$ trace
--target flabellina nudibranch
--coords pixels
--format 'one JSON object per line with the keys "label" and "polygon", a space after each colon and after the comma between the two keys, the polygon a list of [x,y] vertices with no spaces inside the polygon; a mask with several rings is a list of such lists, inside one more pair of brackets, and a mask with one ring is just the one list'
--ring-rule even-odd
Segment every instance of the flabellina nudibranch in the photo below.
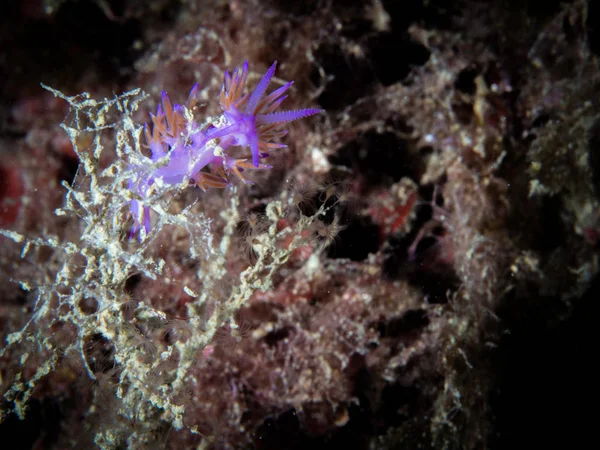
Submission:
{"label": "flabellina nudibranch", "polygon": [[[278,142],[288,132],[282,128],[286,123],[320,113],[321,109],[312,108],[286,111],[275,111],[287,97],[285,93],[294,82],[288,82],[269,94],[264,95],[276,69],[276,61],[272,64],[252,92],[244,94],[248,73],[248,61],[238,68],[231,74],[226,70],[219,100],[223,113],[215,120],[207,124],[198,124],[192,114],[197,103],[198,85],[193,86],[185,105],[172,104],[166,92],[162,92],[162,101],[157,108],[156,114],[151,114],[151,125],[143,127],[152,162],[146,166],[138,165],[131,171],[133,175],[129,182],[129,189],[136,194],[130,204],[131,212],[134,223],[129,237],[138,235],[143,228],[147,235],[151,230],[150,207],[144,202],[158,179],[168,185],[179,185],[187,180],[202,189],[227,187],[231,173],[243,183],[252,183],[242,175],[243,169],[266,169],[272,167],[260,161],[269,156],[268,151],[286,146]],[[227,153],[231,147],[249,147],[252,158],[234,158]]]}

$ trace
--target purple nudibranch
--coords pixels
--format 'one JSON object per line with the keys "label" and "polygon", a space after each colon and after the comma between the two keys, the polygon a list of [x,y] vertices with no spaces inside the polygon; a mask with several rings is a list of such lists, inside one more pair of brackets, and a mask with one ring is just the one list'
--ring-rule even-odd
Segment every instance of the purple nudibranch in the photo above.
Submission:
{"label": "purple nudibranch", "polygon": [[[202,189],[227,187],[231,173],[244,183],[252,183],[241,174],[244,169],[267,169],[272,167],[260,161],[266,158],[271,150],[286,147],[278,141],[288,133],[282,127],[287,123],[319,113],[324,110],[313,108],[284,111],[275,111],[288,96],[283,95],[294,82],[289,82],[265,96],[267,88],[275,72],[277,62],[273,63],[251,93],[244,94],[248,73],[248,61],[242,67],[237,69],[231,74],[226,70],[219,100],[223,114],[209,125],[196,123],[192,113],[197,102],[198,84],[192,88],[186,104],[172,104],[166,92],[162,93],[162,101],[154,114],[150,114],[152,124],[144,127],[146,141],[151,153],[151,163],[146,167],[140,165],[132,168],[133,178],[129,183],[129,188],[137,194],[137,198],[131,201],[131,214],[134,221],[130,236],[137,235],[143,227],[147,235],[151,230],[150,207],[144,201],[149,195],[156,179],[160,178],[164,184],[176,185],[188,180]],[[234,158],[227,153],[231,147],[249,147],[252,158]],[[168,157],[166,163],[153,171],[147,167],[164,157]]]}

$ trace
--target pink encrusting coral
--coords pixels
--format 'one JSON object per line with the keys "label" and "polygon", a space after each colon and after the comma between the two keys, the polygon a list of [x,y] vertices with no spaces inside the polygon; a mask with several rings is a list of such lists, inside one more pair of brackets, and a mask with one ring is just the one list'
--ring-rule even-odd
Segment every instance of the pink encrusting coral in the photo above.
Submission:
{"label": "pink encrusting coral", "polygon": [[[271,166],[260,162],[268,156],[268,151],[286,146],[277,141],[288,133],[281,127],[289,122],[319,113],[321,109],[312,108],[279,112],[275,111],[288,96],[283,95],[293,83],[289,82],[265,96],[266,90],[274,74],[276,66],[274,62],[251,93],[244,94],[248,73],[248,61],[238,68],[231,74],[226,70],[220,96],[220,105],[224,113],[211,123],[200,124],[194,120],[193,112],[197,102],[198,85],[193,86],[186,105],[172,104],[166,92],[162,93],[162,103],[157,108],[156,114],[151,114],[152,126],[145,125],[146,142],[151,152],[151,160],[135,166],[132,171],[135,175],[129,182],[129,187],[138,197],[131,201],[131,213],[134,220],[131,235],[136,235],[143,228],[147,234],[151,229],[150,206],[144,203],[158,178],[168,185],[178,185],[188,180],[202,189],[227,187],[231,173],[244,183],[252,183],[242,175],[243,169],[265,169]],[[227,153],[231,147],[250,147],[251,159],[234,157]]]}

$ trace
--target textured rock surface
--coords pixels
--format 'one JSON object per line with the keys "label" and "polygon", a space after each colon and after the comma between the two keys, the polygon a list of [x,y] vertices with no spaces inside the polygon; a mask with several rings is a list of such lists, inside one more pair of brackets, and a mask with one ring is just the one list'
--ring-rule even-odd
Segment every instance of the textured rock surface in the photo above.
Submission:
{"label": "textured rock surface", "polygon": [[[23,235],[78,242],[81,223],[52,214],[64,201],[61,181],[74,182],[78,162],[71,143],[59,127],[68,105],[39,88],[40,81],[71,96],[87,90],[96,99],[140,87],[150,96],[131,117],[143,123],[165,89],[175,102],[182,103],[194,82],[200,83],[203,116],[219,114],[217,102],[223,71],[250,60],[254,84],[273,60],[279,61],[278,81],[295,80],[287,108],[317,106],[327,114],[290,127],[286,148],[272,152],[272,170],[251,173],[254,186],[203,193],[190,190],[178,194],[170,205],[176,212],[193,203],[193,213],[210,219],[215,243],[229,234],[234,243],[220,261],[202,268],[190,254],[191,239],[178,226],[165,226],[144,254],[165,264],[156,280],[132,271],[121,287],[107,287],[119,308],[119,328],[98,324],[98,332],[78,337],[59,287],[30,332],[44,338],[44,352],[29,342],[16,343],[0,357],[0,391],[8,392],[18,371],[26,381],[50,360],[53,369],[37,381],[24,421],[9,414],[0,427],[6,439],[16,437],[28,448],[121,448],[389,449],[400,448],[495,449],[560,442],[574,448],[590,434],[591,419],[577,405],[593,391],[591,361],[600,229],[600,171],[597,149],[600,138],[597,8],[587,2],[529,2],[509,9],[503,1],[456,2],[428,1],[180,1],[35,1],[3,4],[0,115],[0,227]],[[22,246],[0,235],[0,337],[21,329],[36,310],[35,288],[56,278],[64,261],[53,245],[38,246],[21,259]],[[209,330],[220,301],[235,295],[233,279],[256,262],[264,241],[285,258],[272,275],[269,290],[257,290],[218,329],[186,369],[183,388],[167,393],[169,381],[186,355],[179,354],[185,343]],[[143,387],[157,403],[153,416],[128,414],[137,407],[122,400],[134,386],[124,383],[123,351],[142,366],[158,359]],[[261,240],[270,224],[278,231],[290,229],[321,208],[328,208],[323,217],[282,239]],[[94,299],[83,297],[73,306],[93,330],[94,320],[108,320]],[[223,215],[235,197],[239,203],[232,231]],[[190,319],[195,292],[210,298]],[[88,370],[68,345],[79,339]],[[185,408],[179,423],[168,413],[173,404]],[[79,150],[93,144],[83,132],[75,143]],[[140,314],[140,306],[161,313],[152,320]],[[288,255],[295,237],[311,239]],[[68,280],[82,277],[74,258]],[[202,275],[216,266],[224,273],[209,279]],[[115,147],[115,135],[105,135],[103,145]],[[108,168],[115,155],[96,163]]]}

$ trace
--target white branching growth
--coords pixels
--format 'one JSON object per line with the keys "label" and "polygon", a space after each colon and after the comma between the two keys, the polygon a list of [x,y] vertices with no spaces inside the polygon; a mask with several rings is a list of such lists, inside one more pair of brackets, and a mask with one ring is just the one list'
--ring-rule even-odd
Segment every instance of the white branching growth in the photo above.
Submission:
{"label": "white branching growth", "polygon": [[[236,253],[233,238],[240,220],[238,188],[231,186],[222,194],[229,196],[229,206],[217,217],[205,217],[199,204],[176,208],[173,200],[187,187],[187,183],[175,186],[157,182],[152,192],[143,202],[152,209],[153,229],[139,240],[127,238],[131,225],[129,207],[133,194],[128,186],[132,168],[144,155],[142,128],[131,118],[146,95],[139,89],[96,102],[87,94],[69,97],[44,85],[47,90],[70,103],[70,113],[62,126],[68,135],[80,160],[80,166],[73,185],[63,183],[66,193],[64,205],[55,214],[74,219],[77,229],[73,239],[50,236],[28,237],[15,231],[0,231],[3,235],[24,246],[22,257],[27,258],[34,249],[45,247],[51,250],[55,269],[36,280],[15,280],[37,297],[33,313],[24,328],[9,335],[0,357],[21,359],[22,370],[12,374],[12,379],[2,381],[6,409],[1,417],[13,412],[24,418],[27,405],[38,382],[67,358],[78,360],[83,368],[82,377],[111,379],[114,407],[109,413],[119,418],[96,430],[95,442],[104,449],[125,445],[129,448],[148,447],[151,433],[161,423],[177,429],[183,427],[184,403],[181,399],[193,364],[213,338],[218,329],[229,323],[235,328],[234,314],[257,290],[266,291],[272,288],[272,277],[296,249],[304,247],[320,250],[313,230],[327,211],[324,204],[311,216],[301,216],[283,228],[279,225],[293,205],[287,205],[284,198],[268,204],[263,227],[252,237],[256,260],[233,278],[226,264],[231,253]],[[174,229],[184,230],[189,239],[189,259],[193,264],[200,292],[185,287],[185,292],[195,298],[187,304],[188,314],[179,332],[183,338],[171,343],[152,342],[157,333],[142,336],[137,328],[154,329],[167,326],[170,317],[153,305],[152,299],[140,299],[129,316],[123,313],[128,301],[126,282],[134,274],[150,280],[162,280],[167,262],[156,257],[156,240]],[[113,349],[109,367],[97,368],[86,353],[86,343],[98,336]],[[221,287],[225,283],[231,287],[224,296]],[[98,413],[99,405],[94,403],[89,410]],[[94,305],[91,310],[82,308],[81,304]],[[218,221],[220,233],[213,232]]]}

